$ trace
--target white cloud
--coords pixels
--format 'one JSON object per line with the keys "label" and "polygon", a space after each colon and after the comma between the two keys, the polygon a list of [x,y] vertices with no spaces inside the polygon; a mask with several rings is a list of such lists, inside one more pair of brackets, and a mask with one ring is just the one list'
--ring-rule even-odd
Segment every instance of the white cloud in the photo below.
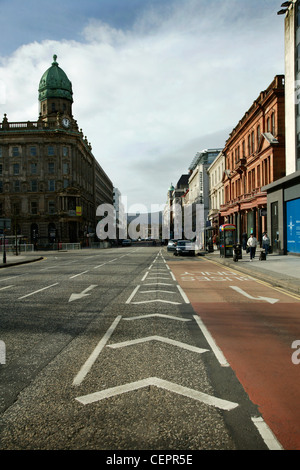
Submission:
{"label": "white cloud", "polygon": [[[46,41],[24,45],[9,57],[1,61],[0,75],[5,87],[5,103],[0,109],[7,113],[10,121],[38,119],[38,84],[43,73],[51,64],[53,54],[57,54],[59,64],[67,74],[73,85],[74,98],[73,113],[92,145],[94,154],[113,182],[129,200],[129,204],[140,203],[147,205],[164,203],[170,182],[176,183],[182,173],[186,173],[189,165],[202,142],[208,147],[221,147],[227,137],[222,131],[234,127],[262,90],[268,86],[276,74],[283,72],[283,55],[281,29],[268,16],[257,19],[255,24],[246,14],[230,19],[231,13],[223,2],[223,8],[208,8],[197,14],[198,1],[185,1],[185,8],[166,9],[162,18],[155,10],[140,18],[131,31],[117,30],[99,20],[91,20],[82,30],[82,41]],[[270,51],[266,37],[272,44],[272,55]],[[241,5],[237,11],[242,14]]]}

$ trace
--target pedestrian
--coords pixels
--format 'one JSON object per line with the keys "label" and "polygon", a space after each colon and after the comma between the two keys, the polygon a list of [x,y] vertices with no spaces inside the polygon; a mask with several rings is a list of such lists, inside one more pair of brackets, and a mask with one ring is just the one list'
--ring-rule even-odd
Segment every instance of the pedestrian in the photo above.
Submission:
{"label": "pedestrian", "polygon": [[270,240],[267,234],[267,232],[264,232],[262,240],[262,246],[265,251],[266,257],[269,251],[270,244]]}
{"label": "pedestrian", "polygon": [[247,246],[249,247],[250,251],[250,261],[254,261],[252,260],[254,259],[257,245],[257,240],[253,233],[252,232],[247,242]]}

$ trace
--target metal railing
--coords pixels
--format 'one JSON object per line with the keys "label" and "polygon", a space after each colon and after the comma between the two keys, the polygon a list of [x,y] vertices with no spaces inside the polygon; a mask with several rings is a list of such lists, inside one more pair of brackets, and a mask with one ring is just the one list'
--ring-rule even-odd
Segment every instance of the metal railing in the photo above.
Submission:
{"label": "metal railing", "polygon": [[[32,244],[22,244],[17,246],[18,252],[19,253],[29,252],[33,252],[34,250],[34,245]],[[16,251],[16,245],[14,244],[8,244],[10,245],[5,245],[5,251],[11,253]],[[2,243],[0,246],[0,252],[3,252],[4,245]]]}

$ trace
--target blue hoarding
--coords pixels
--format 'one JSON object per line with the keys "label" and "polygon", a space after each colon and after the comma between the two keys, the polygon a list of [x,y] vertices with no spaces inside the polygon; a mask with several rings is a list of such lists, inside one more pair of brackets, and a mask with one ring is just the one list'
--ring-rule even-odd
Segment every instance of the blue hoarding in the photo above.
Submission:
{"label": "blue hoarding", "polygon": [[286,202],[286,214],[287,232],[286,230],[287,236],[287,251],[294,253],[300,253],[300,198]]}

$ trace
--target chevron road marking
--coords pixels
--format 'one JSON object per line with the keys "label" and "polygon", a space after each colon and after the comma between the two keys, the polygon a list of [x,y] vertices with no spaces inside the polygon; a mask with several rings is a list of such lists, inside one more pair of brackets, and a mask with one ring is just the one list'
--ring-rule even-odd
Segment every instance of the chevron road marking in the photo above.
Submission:
{"label": "chevron road marking", "polygon": [[180,395],[199,401],[208,405],[216,407],[229,412],[239,406],[237,403],[232,402],[214,397],[196,390],[189,388],[155,377],[150,377],[145,379],[125,384],[83,396],[77,397],[76,400],[85,405],[115,396],[150,386],[155,386]]}
{"label": "chevron road marking", "polygon": [[164,292],[162,293],[174,294],[174,292],[160,289],[154,289],[156,290],[140,291],[140,293],[147,293],[145,294],[149,293]]}
{"label": "chevron road marking", "polygon": [[160,285],[169,286],[173,286],[173,284],[158,282],[156,283],[148,283],[144,284],[144,286],[155,285]]}
{"label": "chevron road marking", "polygon": [[138,305],[138,304],[155,303],[166,303],[175,305],[179,305],[182,303],[178,302],[170,301],[159,299],[153,299],[155,300],[140,301],[136,302],[132,302],[132,304]]}
{"label": "chevron road marking", "polygon": [[155,335],[151,336],[123,342],[108,345],[108,347],[113,348],[120,348],[132,345],[139,344],[151,341],[159,341],[176,346],[180,347],[180,348],[184,349],[201,354],[208,351],[207,349],[203,349],[196,347],[177,341],[167,338]]}
{"label": "chevron road marking", "polygon": [[123,320],[132,321],[130,320],[142,319],[152,317],[160,317],[178,321],[187,322],[191,321],[191,319],[186,319],[169,315],[156,313],[154,314],[143,315],[132,317],[123,318]]}

